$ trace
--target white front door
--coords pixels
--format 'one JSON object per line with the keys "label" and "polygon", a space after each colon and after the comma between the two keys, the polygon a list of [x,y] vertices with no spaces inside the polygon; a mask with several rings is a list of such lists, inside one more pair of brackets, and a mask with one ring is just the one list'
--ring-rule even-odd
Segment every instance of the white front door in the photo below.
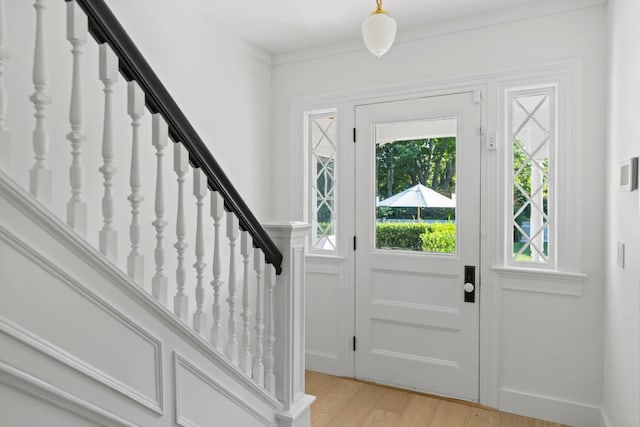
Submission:
{"label": "white front door", "polygon": [[477,289],[480,242],[480,138],[477,133],[481,118],[480,104],[475,102],[473,92],[357,106],[355,114],[357,136],[355,168],[356,222],[356,330],[355,377],[421,391],[473,401],[479,398],[479,293]]}

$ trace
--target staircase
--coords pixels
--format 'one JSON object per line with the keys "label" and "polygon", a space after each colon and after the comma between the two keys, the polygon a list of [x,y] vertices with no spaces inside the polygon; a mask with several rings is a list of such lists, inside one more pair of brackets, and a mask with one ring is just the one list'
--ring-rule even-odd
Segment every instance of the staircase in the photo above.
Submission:
{"label": "staircase", "polygon": [[[30,22],[19,19],[28,3],[0,0],[0,426],[309,426],[309,408],[314,398],[304,393],[304,255],[308,226],[298,223],[260,224],[104,0],[34,0]],[[33,75],[30,102],[34,117],[11,124],[8,111],[26,100],[9,96],[14,85],[7,73],[14,61],[7,34],[12,24],[34,42],[32,69],[19,71]],[[70,55],[56,59],[50,69],[49,27],[65,25]],[[53,99],[49,92],[70,81],[68,99]],[[97,75],[92,79],[87,72],[91,52],[95,52]],[[66,22],[61,24],[50,11],[65,6]],[[30,142],[9,130],[32,128]],[[61,166],[68,170],[68,183],[54,179]],[[94,123],[100,123],[100,139],[87,137]],[[68,113],[68,121],[53,120],[63,107]],[[66,134],[65,145],[51,136]]]}

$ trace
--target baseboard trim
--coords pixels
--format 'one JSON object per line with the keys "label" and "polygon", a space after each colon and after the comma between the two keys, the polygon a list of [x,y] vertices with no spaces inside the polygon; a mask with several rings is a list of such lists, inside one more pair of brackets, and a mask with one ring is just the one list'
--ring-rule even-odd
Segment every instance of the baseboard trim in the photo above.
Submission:
{"label": "baseboard trim", "polygon": [[510,389],[501,389],[499,393],[499,410],[574,426],[585,427],[601,427],[602,412],[601,408],[596,406],[554,398],[549,396],[538,395]]}
{"label": "baseboard trim", "polygon": [[277,427],[305,427],[310,426],[311,421],[310,414],[311,405],[315,402],[316,397],[310,395],[304,394],[294,402],[292,407],[288,410],[277,413],[276,414]]}
{"label": "baseboard trim", "polygon": [[334,355],[320,353],[307,351],[305,357],[306,369],[310,370],[338,376],[343,375],[341,367],[341,362],[340,358]]}

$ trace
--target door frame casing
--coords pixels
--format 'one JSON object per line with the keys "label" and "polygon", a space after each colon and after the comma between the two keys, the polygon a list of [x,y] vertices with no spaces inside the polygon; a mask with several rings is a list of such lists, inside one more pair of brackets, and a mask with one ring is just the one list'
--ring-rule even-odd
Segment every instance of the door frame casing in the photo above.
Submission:
{"label": "door frame casing", "polygon": [[[353,377],[355,373],[355,356],[349,344],[350,338],[355,329],[354,306],[355,308],[355,258],[351,243],[351,239],[355,232],[355,206],[352,183],[356,180],[353,168],[344,165],[353,165],[355,160],[355,145],[352,141],[352,134],[355,123],[355,110],[357,106],[362,105],[436,96],[465,92],[475,92],[481,95],[481,128],[488,129],[487,112],[489,108],[489,82],[485,79],[465,79],[458,81],[435,83],[419,83],[398,88],[392,88],[364,91],[348,94],[309,98],[293,101],[291,120],[292,126],[291,141],[305,141],[301,124],[305,112],[326,110],[332,108],[337,108],[338,126],[338,171],[340,182],[346,182],[347,186],[341,185],[338,190],[338,201],[340,208],[338,219],[343,234],[338,237],[338,252],[331,255],[312,254],[306,257],[318,262],[324,266],[341,263],[341,277],[348,278],[347,283],[341,283],[339,317],[346,333],[340,339],[344,344],[344,350],[341,354],[340,375]],[[483,285],[482,277],[487,265],[491,269],[492,262],[486,264],[483,254],[485,239],[481,238],[481,244],[479,272],[480,336],[480,372],[479,403],[497,407],[498,381],[489,386],[488,379],[492,377],[497,380],[497,375],[490,375],[488,363],[491,359],[486,352],[488,345],[489,331],[484,331],[483,325],[489,322],[484,319],[485,305],[491,297]],[[309,151],[305,143],[293,143],[291,153],[292,176],[302,178],[290,180],[294,187],[291,192],[290,206],[291,218],[310,222],[305,204],[300,203],[309,185],[306,163]],[[485,236],[483,218],[488,195],[484,187],[488,156],[487,150],[481,149],[480,163],[481,191],[480,211],[481,219],[480,229],[481,236]],[[488,396],[489,390],[493,390],[493,397]]]}
{"label": "door frame casing", "polygon": [[[289,210],[291,219],[310,222],[305,204],[301,203],[308,188],[307,149],[303,132],[303,119],[306,112],[335,108],[338,116],[338,173],[348,182],[354,182],[353,170],[347,165],[353,165],[355,152],[352,141],[352,132],[355,122],[355,107],[359,105],[433,96],[459,92],[479,91],[482,95],[481,106],[481,126],[485,133],[495,133],[499,136],[497,150],[488,150],[483,142],[480,157],[481,190],[480,211],[480,263],[479,267],[480,287],[479,298],[481,302],[480,311],[479,404],[497,408],[501,381],[502,327],[500,313],[501,300],[498,277],[493,267],[502,263],[503,236],[500,204],[504,202],[499,178],[504,171],[500,133],[500,89],[505,83],[521,79],[537,79],[562,75],[567,77],[567,85],[572,88],[581,84],[582,60],[573,59],[531,66],[444,80],[422,81],[403,85],[297,98],[290,101],[290,138],[289,163],[291,167]],[[339,320],[344,327],[339,338],[342,345],[338,357],[339,369],[332,369],[332,373],[345,376],[353,376],[355,372],[351,337],[355,327],[354,309],[355,273],[351,231],[355,230],[353,188],[349,185],[338,189],[339,217],[342,233],[338,238],[338,252],[326,255],[314,254],[307,255],[307,272],[338,274],[344,283],[340,283]],[[580,127],[577,119],[573,126]]]}

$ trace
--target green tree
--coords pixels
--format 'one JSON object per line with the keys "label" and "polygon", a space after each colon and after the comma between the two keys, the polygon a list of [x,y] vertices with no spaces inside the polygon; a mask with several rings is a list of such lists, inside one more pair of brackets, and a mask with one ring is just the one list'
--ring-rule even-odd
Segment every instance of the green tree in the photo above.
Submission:
{"label": "green tree", "polygon": [[419,183],[448,196],[455,192],[456,142],[456,137],[435,138],[397,141],[385,144],[378,144],[376,148],[376,154],[378,193],[381,199],[387,198],[395,194]]}
{"label": "green tree", "polygon": [[[514,138],[513,147],[513,171],[514,175],[513,190],[513,212],[514,216],[523,206],[526,206],[515,220],[519,225],[530,220],[531,212],[531,206],[528,202],[528,198],[531,194],[531,170],[532,166],[531,161],[528,156],[522,148],[524,143],[518,138]],[[548,214],[548,185],[545,183],[543,187],[543,211]],[[545,175],[548,176],[549,166],[548,156],[541,163]],[[521,234],[514,226],[513,235],[514,241],[520,240]]]}

